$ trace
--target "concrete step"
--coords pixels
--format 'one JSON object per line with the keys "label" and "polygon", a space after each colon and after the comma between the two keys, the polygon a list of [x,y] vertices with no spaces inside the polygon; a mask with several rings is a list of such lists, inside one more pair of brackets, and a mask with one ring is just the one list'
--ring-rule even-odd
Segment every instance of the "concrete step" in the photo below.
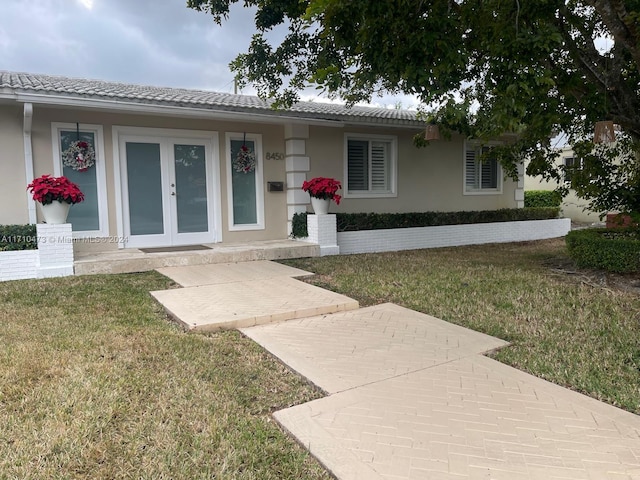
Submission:
{"label": "concrete step", "polygon": [[319,245],[291,240],[281,240],[279,241],[267,241],[236,244],[210,244],[208,249],[188,251],[146,253],[136,249],[126,249],[93,253],[77,254],[74,264],[74,273],[78,275],[128,273],[148,271],[167,267],[227,263],[252,261],[261,260],[273,260],[319,256]]}
{"label": "concrete step", "polygon": [[281,321],[339,312],[358,308],[358,302],[350,298],[294,279],[312,274],[306,271],[269,261],[231,263],[164,268],[157,270],[186,288],[150,292],[171,316],[187,330],[205,332],[240,328]]}
{"label": "concrete step", "polygon": [[269,323],[339,312],[358,308],[358,302],[350,298],[285,276],[264,279],[198,286],[151,292],[173,318],[190,331],[206,332],[247,327]]}

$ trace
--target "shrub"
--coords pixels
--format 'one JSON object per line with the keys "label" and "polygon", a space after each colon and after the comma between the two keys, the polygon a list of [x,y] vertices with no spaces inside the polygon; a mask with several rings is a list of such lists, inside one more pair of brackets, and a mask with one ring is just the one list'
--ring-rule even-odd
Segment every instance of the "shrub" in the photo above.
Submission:
{"label": "shrub", "polygon": [[558,218],[559,208],[536,209],[506,209],[482,211],[436,212],[405,213],[391,214],[385,213],[381,214],[371,213],[337,214],[337,232],[368,230],[451,225],[516,221]]}
{"label": "shrub", "polygon": [[37,249],[37,240],[36,225],[0,225],[0,251],[31,250]]}
{"label": "shrub", "polygon": [[303,238],[308,236],[307,225],[307,213],[295,213],[292,218],[292,227],[291,238]]}
{"label": "shrub", "polygon": [[546,190],[533,190],[524,192],[524,204],[525,208],[559,207],[562,202],[562,196],[557,192],[553,190],[548,191]]}
{"label": "shrub", "polygon": [[[481,211],[441,212],[388,213],[337,213],[337,232],[386,229],[466,224],[532,220],[540,220],[557,218],[559,214],[559,208],[540,208],[506,209]],[[292,222],[292,238],[307,237],[306,213],[294,215]]]}
{"label": "shrub", "polygon": [[573,231],[566,236],[566,243],[569,254],[578,267],[599,269],[612,272],[623,273],[640,272],[640,228],[635,228],[610,230],[606,229],[588,229]]}

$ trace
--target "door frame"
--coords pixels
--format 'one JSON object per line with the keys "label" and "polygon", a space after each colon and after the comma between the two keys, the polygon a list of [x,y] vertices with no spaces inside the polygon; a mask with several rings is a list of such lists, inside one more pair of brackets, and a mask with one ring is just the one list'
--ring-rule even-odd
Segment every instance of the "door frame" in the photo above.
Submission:
{"label": "door frame", "polygon": [[191,139],[196,141],[205,143],[205,153],[207,165],[208,203],[208,207],[211,238],[207,243],[216,243],[222,241],[221,183],[220,176],[219,139],[218,132],[212,131],[190,130],[155,128],[120,126],[112,126],[112,132],[116,211],[116,216],[119,248],[139,248],[143,245],[129,246],[130,239],[128,235],[129,227],[126,221],[128,214],[125,210],[126,206],[124,201],[126,173],[124,169],[126,152],[122,152],[120,147],[121,139],[129,136],[154,138],[164,142],[187,142]]}

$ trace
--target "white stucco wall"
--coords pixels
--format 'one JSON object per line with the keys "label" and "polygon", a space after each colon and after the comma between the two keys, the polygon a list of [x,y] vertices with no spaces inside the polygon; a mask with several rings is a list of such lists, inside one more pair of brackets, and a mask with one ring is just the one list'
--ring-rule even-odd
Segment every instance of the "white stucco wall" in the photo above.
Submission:
{"label": "white stucco wall", "polygon": [[[569,194],[563,199],[561,215],[578,222],[597,223],[601,222],[598,211],[597,213],[587,209],[588,202],[578,197],[572,189]],[[534,190],[554,190],[559,186],[558,182],[547,181],[538,176],[533,176],[525,175],[525,191]],[[556,162],[557,165],[563,165],[565,158],[574,156],[572,149],[567,147],[562,150],[561,155]]]}

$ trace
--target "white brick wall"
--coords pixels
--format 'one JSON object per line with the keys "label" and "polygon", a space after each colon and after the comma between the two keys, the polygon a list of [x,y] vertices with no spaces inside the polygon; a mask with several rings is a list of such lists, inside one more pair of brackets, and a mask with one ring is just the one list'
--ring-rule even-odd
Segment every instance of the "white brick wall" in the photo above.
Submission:
{"label": "white brick wall", "polygon": [[73,275],[73,254],[72,231],[71,224],[47,225],[38,223],[37,228],[38,240],[39,262],[38,278],[46,278]]}
{"label": "white brick wall", "polygon": [[23,250],[21,251],[4,251],[0,252],[0,281],[16,280],[23,279],[36,278],[37,274],[38,250]]}
{"label": "white brick wall", "polygon": [[341,253],[337,243],[337,223],[335,214],[328,214],[322,215],[308,214],[307,219],[308,238],[305,240],[320,245],[320,256],[331,255],[336,255]]}
{"label": "white brick wall", "polygon": [[467,245],[491,243],[500,243],[546,239],[560,237],[565,235],[571,230],[571,220],[567,219],[561,219],[491,223],[483,224],[460,225],[395,229],[351,232],[339,232],[336,237],[339,248],[341,254],[365,253]]}
{"label": "white brick wall", "polygon": [[38,250],[0,252],[0,281],[35,278],[47,278],[74,275],[73,265],[74,261],[71,224],[51,225],[37,224]]}

